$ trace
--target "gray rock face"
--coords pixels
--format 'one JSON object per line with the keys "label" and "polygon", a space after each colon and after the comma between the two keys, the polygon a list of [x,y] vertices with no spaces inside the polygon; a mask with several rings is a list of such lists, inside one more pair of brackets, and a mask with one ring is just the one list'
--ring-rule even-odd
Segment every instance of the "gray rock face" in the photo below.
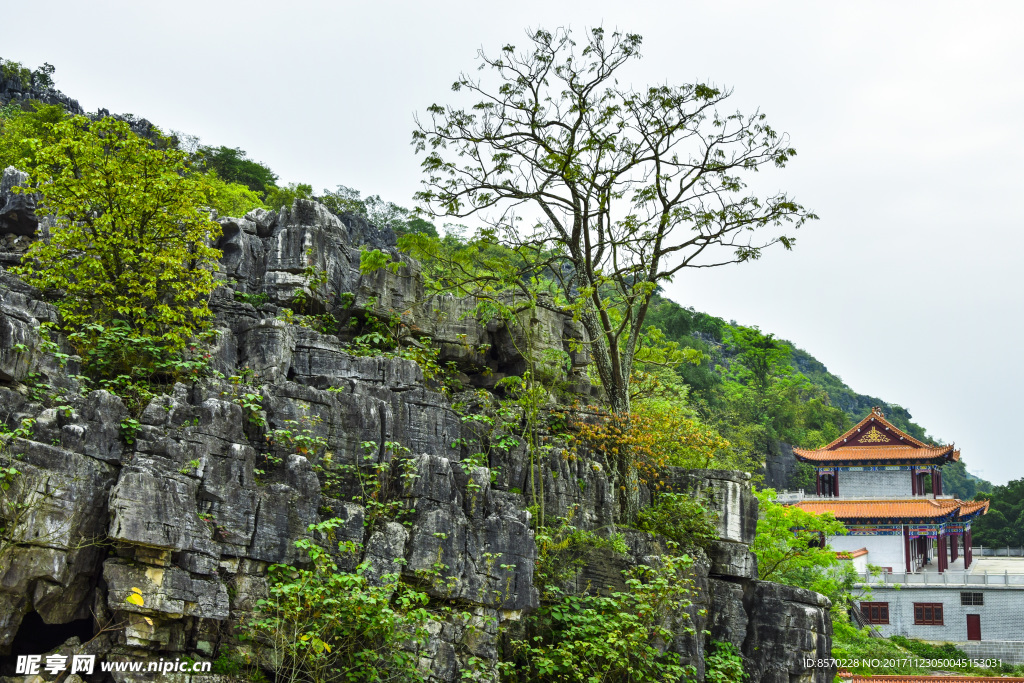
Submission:
{"label": "gray rock face", "polygon": [[24,84],[18,75],[13,75],[9,78],[0,74],[0,105],[13,101],[30,100],[37,100],[47,104],[63,106],[70,114],[83,114],[84,112],[78,101],[70,98],[52,87],[43,87],[33,81]]}
{"label": "gray rock face", "polygon": [[[481,419],[493,415],[497,399],[486,392],[443,393],[416,362],[395,356],[352,356],[348,324],[371,314],[399,320],[405,342],[430,339],[442,362],[456,363],[467,386],[493,387],[497,378],[522,371],[525,344],[552,360],[540,369],[550,381],[589,394],[589,383],[575,376],[590,360],[577,344],[583,333],[568,315],[539,306],[510,322],[477,319],[472,301],[425,297],[418,264],[393,250],[393,236],[351,216],[336,217],[314,202],[299,201],[280,212],[254,211],[244,218],[221,218],[221,286],[210,300],[220,337],[208,348],[217,376],[175,386],[133,415],[108,391],[80,392],[76,358],[59,359],[41,348],[40,323],[57,321],[57,311],[32,289],[0,269],[0,419],[20,436],[0,443],[0,466],[18,469],[0,507],[0,586],[0,655],[8,651],[30,611],[49,624],[65,624],[95,616],[122,625],[91,644],[101,655],[132,652],[156,658],[198,653],[208,656],[230,643],[225,635],[258,613],[258,601],[268,595],[268,565],[308,563],[295,541],[309,539],[327,547],[343,572],[360,569],[373,582],[398,574],[458,614],[431,624],[426,661],[432,681],[458,681],[476,661],[488,667],[498,660],[501,623],[512,624],[540,605],[533,574],[538,556],[528,504],[549,521],[571,517],[573,526],[606,534],[617,516],[614,486],[603,459],[541,434],[550,448],[534,463],[511,425],[491,431],[486,420],[461,416],[455,402]],[[718,515],[720,540],[691,567],[695,602],[677,622],[693,628],[665,645],[703,672],[706,637],[734,643],[745,657],[753,681],[827,681],[824,673],[804,670],[802,656],[826,657],[831,645],[828,606],[818,595],[759,581],[751,549],[758,510],[746,473],[673,469],[667,476],[672,488],[701,495]],[[667,546],[645,532],[625,530],[625,552],[596,553],[566,586],[571,591],[622,589],[624,569],[658,563]],[[299,293],[306,313],[333,313],[341,324],[335,335],[318,332],[281,308],[295,304]],[[383,249],[404,264],[395,272],[359,273],[361,247]],[[310,526],[328,519],[342,520],[329,534]],[[323,273],[321,286],[310,283],[309,272]]]}
{"label": "gray rock face", "polygon": [[835,668],[810,669],[803,664],[805,660],[826,659],[830,656],[832,628],[828,615],[829,601],[824,596],[805,590],[757,580],[754,584],[748,608],[749,618],[747,637],[742,650],[753,678],[764,683],[790,683],[795,680],[810,683],[827,683],[835,677]]}
{"label": "gray rock face", "polygon": [[7,167],[0,178],[0,234],[7,233],[17,235],[30,236],[34,234],[39,222],[35,214],[36,204],[35,195],[30,193],[14,193],[13,188],[27,185],[28,175],[12,167]]}

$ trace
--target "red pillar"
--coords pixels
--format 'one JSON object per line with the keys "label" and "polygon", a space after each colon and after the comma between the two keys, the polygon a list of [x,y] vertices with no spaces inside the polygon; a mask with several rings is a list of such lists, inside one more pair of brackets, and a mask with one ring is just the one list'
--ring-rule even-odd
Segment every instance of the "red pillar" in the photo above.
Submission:
{"label": "red pillar", "polygon": [[906,572],[911,573],[911,548],[909,532],[907,525],[903,525],[905,552],[905,558]]}
{"label": "red pillar", "polygon": [[967,530],[964,535],[964,547],[965,569],[969,568],[973,558],[972,555],[972,534],[971,530]]}
{"label": "red pillar", "polygon": [[951,544],[950,550],[951,552],[951,561],[954,562],[958,559],[959,555],[958,550],[959,543],[958,542],[958,534],[955,533],[950,535],[949,539]]}
{"label": "red pillar", "polygon": [[820,497],[822,492],[821,489],[821,470],[816,468],[816,494]]}
{"label": "red pillar", "polygon": [[939,569],[940,573],[944,571],[948,568],[947,536],[940,532],[938,540],[939,564]]}
{"label": "red pillar", "polygon": [[941,468],[936,469],[937,482],[938,480],[937,487],[937,495],[943,495],[943,484]]}
{"label": "red pillar", "polygon": [[918,481],[916,469],[912,465],[911,467],[912,492],[912,495],[918,495]]}
{"label": "red pillar", "polygon": [[931,468],[931,473],[932,493],[933,497],[937,497],[937,493],[938,477],[936,472],[936,468]]}
{"label": "red pillar", "polygon": [[838,497],[839,495],[839,468],[836,466],[835,471],[833,478],[833,496]]}

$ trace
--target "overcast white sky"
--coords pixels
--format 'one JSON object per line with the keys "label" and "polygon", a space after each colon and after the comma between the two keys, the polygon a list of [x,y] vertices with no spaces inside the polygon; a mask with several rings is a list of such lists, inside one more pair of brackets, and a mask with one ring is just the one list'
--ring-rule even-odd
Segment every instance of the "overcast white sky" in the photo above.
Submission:
{"label": "overcast white sky", "polygon": [[309,182],[318,190],[342,183],[410,206],[421,172],[409,143],[413,113],[451,97],[450,85],[460,70],[474,68],[476,49],[522,42],[525,27],[570,25],[577,30],[597,24],[643,34],[645,58],[630,71],[636,83],[711,81],[734,89],[733,106],[745,111],[760,107],[775,128],[788,132],[799,155],[787,170],[764,177],[822,216],[801,232],[794,252],[769,252],[760,262],[682,276],[668,291],[679,303],[773,332],[808,350],[855,389],[905,406],[931,434],[961,446],[968,469],[998,484],[1024,475],[1019,436],[1024,368],[1021,356],[1022,230],[1019,209],[1024,177],[1024,39],[1024,2],[901,2],[601,2],[443,2],[94,2],[7,2],[0,56],[35,67],[45,61],[56,65],[56,85],[90,111],[100,107],[146,117],[162,127],[197,134],[205,144],[240,146],[288,181]]}

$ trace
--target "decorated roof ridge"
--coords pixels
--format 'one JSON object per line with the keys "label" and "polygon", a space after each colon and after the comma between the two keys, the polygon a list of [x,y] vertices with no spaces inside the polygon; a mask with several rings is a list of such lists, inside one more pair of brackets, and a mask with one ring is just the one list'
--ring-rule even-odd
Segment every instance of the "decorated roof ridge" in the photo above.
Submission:
{"label": "decorated roof ridge", "polygon": [[859,432],[862,427],[867,424],[876,421],[894,432],[901,437],[903,442],[908,443],[919,448],[928,448],[929,446],[901,430],[886,419],[880,407],[875,406],[867,416],[845,433],[830,443],[817,450],[823,451],[828,450],[834,450],[842,445],[853,435]]}
{"label": "decorated roof ridge", "polygon": [[990,502],[989,500],[983,500],[981,501],[963,501],[958,516],[961,517],[971,515],[981,510],[981,514],[987,514],[989,508]]}

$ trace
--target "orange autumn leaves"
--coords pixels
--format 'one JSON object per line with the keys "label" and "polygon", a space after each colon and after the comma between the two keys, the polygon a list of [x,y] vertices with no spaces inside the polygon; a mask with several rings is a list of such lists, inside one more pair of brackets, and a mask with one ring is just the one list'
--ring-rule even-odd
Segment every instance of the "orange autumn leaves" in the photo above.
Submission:
{"label": "orange autumn leaves", "polygon": [[581,448],[603,454],[609,463],[616,462],[624,456],[634,459],[640,483],[658,489],[665,485],[660,472],[666,467],[707,468],[729,448],[729,443],[712,428],[701,423],[682,407],[667,401],[646,401],[637,403],[627,419],[612,415],[602,415],[596,423],[577,422],[573,443],[577,451]]}

